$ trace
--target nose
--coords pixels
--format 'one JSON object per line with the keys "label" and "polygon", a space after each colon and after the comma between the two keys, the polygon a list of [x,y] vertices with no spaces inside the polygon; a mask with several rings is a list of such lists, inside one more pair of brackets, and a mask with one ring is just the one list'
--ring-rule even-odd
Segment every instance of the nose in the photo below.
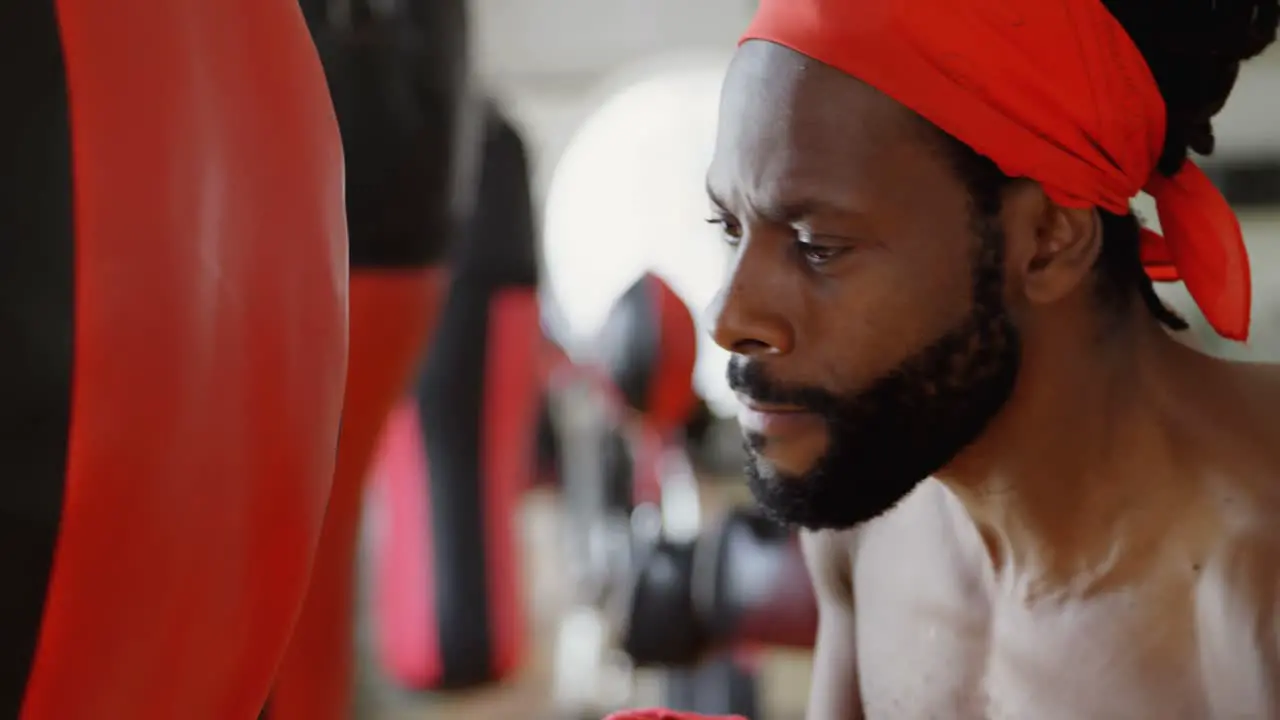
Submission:
{"label": "nose", "polygon": [[751,356],[782,355],[790,353],[794,346],[794,331],[785,314],[785,294],[774,276],[780,269],[770,268],[764,257],[753,256],[749,244],[741,249],[728,278],[708,309],[708,326],[715,342],[723,348],[736,354]]}

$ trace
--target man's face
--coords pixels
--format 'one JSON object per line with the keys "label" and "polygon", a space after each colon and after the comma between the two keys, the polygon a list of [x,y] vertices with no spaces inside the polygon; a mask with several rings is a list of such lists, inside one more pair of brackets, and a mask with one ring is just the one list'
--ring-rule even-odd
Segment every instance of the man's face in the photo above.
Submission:
{"label": "man's face", "polygon": [[812,528],[849,528],[885,512],[977,438],[1010,396],[1018,368],[1018,340],[1004,303],[1003,241],[998,225],[975,216],[967,190],[921,120],[900,105],[865,84],[772,43],[750,42],[741,47],[725,82],[715,157],[707,179],[714,212],[736,252],[733,270],[719,300],[714,332],[717,342],[734,353],[728,379],[747,407],[740,416],[750,453],[748,472],[756,498],[781,520]]}

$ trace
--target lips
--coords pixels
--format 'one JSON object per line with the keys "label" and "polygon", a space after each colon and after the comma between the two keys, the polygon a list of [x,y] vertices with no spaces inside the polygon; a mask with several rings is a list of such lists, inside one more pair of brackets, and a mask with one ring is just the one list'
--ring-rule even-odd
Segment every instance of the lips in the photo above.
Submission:
{"label": "lips", "polygon": [[749,399],[740,397],[742,406],[738,414],[738,420],[743,432],[774,438],[779,438],[803,432],[808,432],[822,427],[822,418],[817,414],[798,407],[755,402]]}

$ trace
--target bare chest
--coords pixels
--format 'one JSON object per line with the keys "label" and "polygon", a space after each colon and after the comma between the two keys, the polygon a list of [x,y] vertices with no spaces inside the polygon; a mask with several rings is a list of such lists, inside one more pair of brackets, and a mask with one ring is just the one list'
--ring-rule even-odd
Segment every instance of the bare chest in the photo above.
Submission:
{"label": "bare chest", "polygon": [[1162,718],[1200,720],[1211,717],[1205,702],[1199,658],[1187,623],[1157,628],[1131,608],[1117,607],[1091,609],[1058,616],[1009,608],[982,608],[946,602],[943,597],[900,594],[887,587],[860,597],[857,646],[861,689],[867,720],[911,719],[1016,720],[1031,718],[1050,720]]}
{"label": "bare chest", "polygon": [[887,525],[868,535],[860,549],[854,578],[859,682],[867,720],[991,720],[1036,718],[1050,720],[1162,718],[1196,720],[1215,717],[1207,702],[1206,684],[1215,680],[1204,672],[1194,608],[1194,587],[1162,588],[1158,591],[1118,593],[1085,602],[1028,604],[1017,600],[1015,593],[992,592],[972,558],[980,549],[955,540],[944,523],[937,531],[921,530],[931,524],[917,519],[910,528]]}

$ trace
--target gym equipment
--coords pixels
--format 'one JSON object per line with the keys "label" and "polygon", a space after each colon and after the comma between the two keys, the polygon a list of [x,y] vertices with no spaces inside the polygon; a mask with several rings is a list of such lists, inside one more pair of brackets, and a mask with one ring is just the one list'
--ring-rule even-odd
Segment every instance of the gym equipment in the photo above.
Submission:
{"label": "gym equipment", "polygon": [[674,711],[719,715],[723,719],[723,713],[730,712],[735,716],[752,720],[761,720],[758,684],[750,658],[740,659],[730,655],[715,659],[685,672],[669,674],[665,688],[664,705]]}
{"label": "gym equipment", "polygon": [[340,142],[321,68],[294,0],[60,0],[0,4],[0,85],[7,95],[0,125],[0,380],[0,437],[6,490],[0,503],[0,716],[25,720],[253,720],[262,706],[304,595],[334,469],[346,362],[347,255]]}
{"label": "gym equipment", "polygon": [[346,165],[346,208],[351,240],[351,350],[337,467],[309,592],[273,691],[269,711],[270,720],[345,720],[351,713],[354,682],[354,572],[366,479],[379,438],[390,412],[413,381],[437,322],[448,283],[443,263],[458,232],[467,199],[474,143],[463,115],[468,110],[464,4],[461,0],[439,0],[389,3],[360,0],[300,0],[301,8],[323,63],[343,140]]}
{"label": "gym equipment", "polygon": [[488,106],[476,204],[454,265],[454,277],[432,349],[413,395],[404,401],[386,432],[375,471],[372,501],[378,518],[373,551],[375,626],[379,661],[397,684],[416,690],[457,689],[500,680],[514,671],[524,656],[525,633],[516,519],[521,494],[533,483],[540,367],[537,358],[541,334],[536,293],[537,273],[528,170],[522,138],[496,106]]}
{"label": "gym equipment", "polygon": [[[733,508],[710,527],[702,527],[693,473],[678,437],[682,411],[687,413],[693,404],[675,402],[682,389],[675,373],[683,374],[685,398],[692,394],[687,375],[691,362],[661,361],[662,343],[679,343],[678,302],[658,277],[645,276],[620,299],[603,327],[596,369],[570,368],[579,381],[562,394],[556,419],[564,449],[564,489],[581,604],[566,629],[565,645],[586,646],[578,633],[587,606],[599,609],[597,624],[611,629],[592,635],[602,642],[609,637],[625,655],[625,662],[599,647],[577,658],[580,664],[591,654],[595,664],[614,662],[603,678],[658,668],[667,707],[703,713],[734,713],[757,718],[758,702],[752,648],[762,646],[811,647],[816,631],[817,609],[796,536],[751,507]],[[663,394],[649,389],[656,380],[667,383]],[[664,333],[650,326],[663,322],[669,326]],[[667,320],[659,310],[669,300]],[[666,404],[651,401],[655,397],[667,398]]]}
{"label": "gym equipment", "polygon": [[[741,435],[735,424],[685,418],[686,433],[699,435],[696,445],[686,442],[649,400],[657,374],[672,378],[672,392],[692,396],[689,369],[677,374],[661,368],[698,339],[691,321],[680,330],[689,344],[663,346],[655,288],[665,283],[696,308],[708,305],[719,289],[728,257],[707,226],[705,241],[688,221],[705,201],[701,177],[714,148],[718,90],[729,58],[682,58],[635,70],[624,89],[608,97],[577,131],[559,161],[547,197],[544,253],[549,288],[559,305],[560,339],[578,363],[565,363],[552,386],[550,422],[555,438],[544,436],[546,467],[558,469],[563,490],[568,538],[566,556],[578,601],[564,621],[556,677],[576,678],[578,687],[600,682],[599,696],[569,690],[570,680],[556,683],[568,708],[592,717],[637,698],[618,699],[618,677],[627,676],[640,686],[659,675],[671,705],[722,714],[740,702],[744,713],[754,714],[754,703],[733,688],[754,689],[752,652],[731,635],[749,624],[750,610],[764,595],[739,574],[755,563],[736,554],[753,543],[730,539],[726,562],[740,569],[726,572],[725,585],[704,590],[701,564],[720,562],[711,538],[720,531],[704,528],[690,464],[732,480],[741,469]],[[737,402],[724,380],[725,351],[707,341],[698,351],[697,383],[711,410],[727,415]],[[600,218],[629,217],[601,243]],[[803,610],[785,636],[804,637]],[[732,617],[707,621],[721,602]],[[795,549],[791,539],[777,546],[779,558]],[[645,270],[663,276],[661,281],[651,276],[629,286]],[[776,548],[762,539],[758,551],[772,555]],[[737,587],[756,595],[737,598]],[[597,678],[581,670],[601,667]]]}
{"label": "gym equipment", "polygon": [[[665,283],[654,275],[644,275],[622,295],[607,317],[593,364],[562,366],[553,378],[554,418],[561,450],[568,557],[578,601],[562,628],[556,687],[570,689],[598,682],[605,690],[598,696],[568,689],[559,697],[566,710],[590,717],[627,702],[617,691],[617,677],[646,673],[665,686],[669,705],[727,702],[708,711],[755,712],[755,690],[753,674],[732,657],[709,659],[710,639],[694,605],[693,570],[701,518],[697,487],[681,435],[696,405],[691,383],[696,349],[696,333],[690,312]],[[581,670],[591,666],[596,676]]]}
{"label": "gym equipment", "polygon": [[753,507],[739,507],[730,510],[697,539],[692,566],[694,610],[714,644],[746,644],[798,648],[812,648],[817,628],[817,604],[795,532],[776,523]]}
{"label": "gym equipment", "polygon": [[703,624],[699,622],[693,602],[694,541],[684,539],[669,539],[658,535],[636,553],[633,572],[618,615],[621,628],[620,647],[638,667],[695,666],[706,653],[709,641]]}
{"label": "gym equipment", "polygon": [[[696,489],[682,446],[681,428],[695,402],[690,380],[696,352],[696,336],[690,312],[663,281],[652,275],[644,275],[618,299],[603,329],[596,360],[590,365],[561,364],[553,373],[549,383],[557,402],[553,409],[563,454],[562,481],[571,565],[586,600],[616,606],[627,602],[620,593],[630,584],[636,553],[652,554],[654,545],[695,537],[700,520]],[[640,528],[641,518],[650,518],[647,528]]]}
{"label": "gym equipment", "polygon": [[667,284],[654,274],[645,274],[624,293],[615,304],[602,329],[598,344],[598,362],[614,387],[618,390],[625,408],[642,416],[647,430],[663,442],[688,421],[698,401],[691,382],[697,351],[697,330],[688,308]]}

